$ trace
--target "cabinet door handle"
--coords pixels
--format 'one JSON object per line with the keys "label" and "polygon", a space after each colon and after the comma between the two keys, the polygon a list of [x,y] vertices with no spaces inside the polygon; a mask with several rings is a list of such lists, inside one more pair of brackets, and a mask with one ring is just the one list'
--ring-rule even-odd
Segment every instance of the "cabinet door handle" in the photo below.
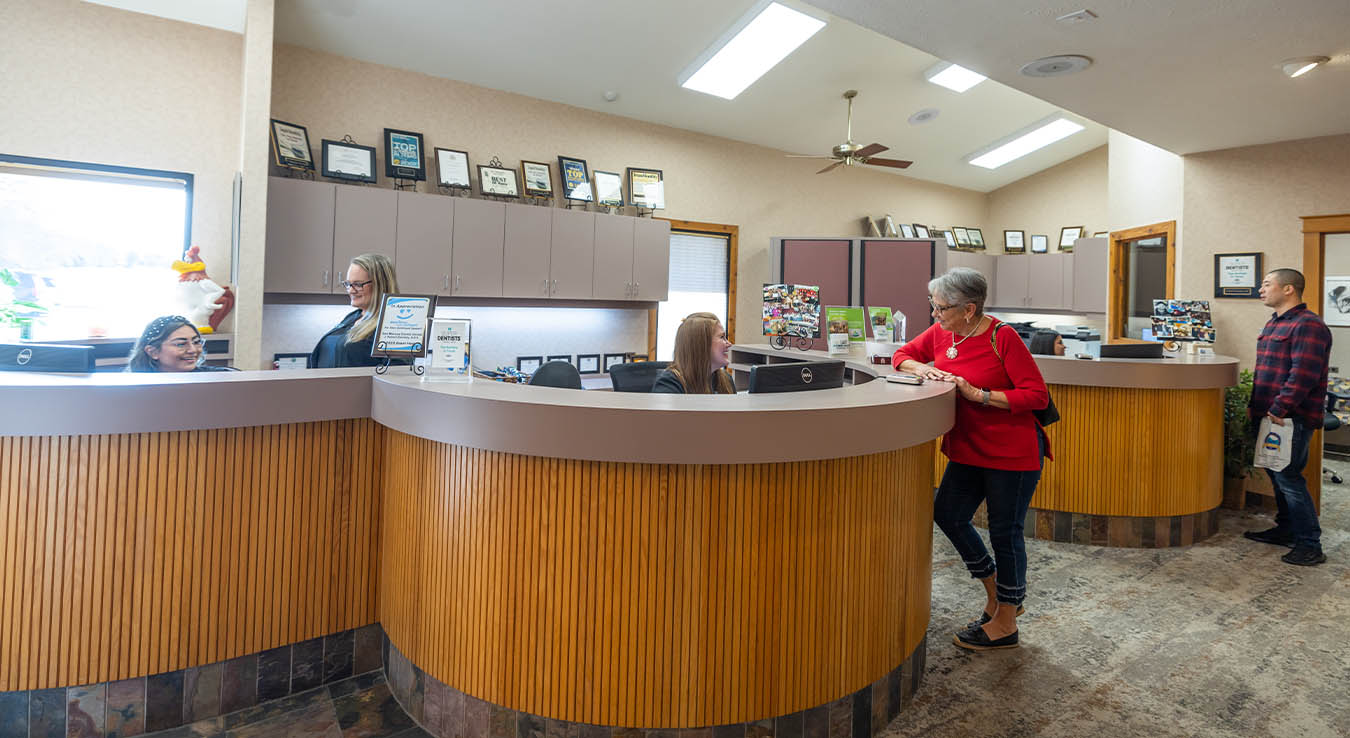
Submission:
{"label": "cabinet door handle", "polygon": [[552,289],[550,293],[551,294],[556,294],[557,290],[557,282],[559,282],[555,279],[553,280],[552,281]]}
{"label": "cabinet door handle", "polygon": [[640,282],[635,282],[633,290],[633,297],[640,297]]}
{"label": "cabinet door handle", "polygon": [[449,279],[448,275],[443,275],[443,291],[449,291]]}
{"label": "cabinet door handle", "polygon": [[542,281],[542,293],[546,295],[549,294],[549,281],[550,280],[546,279]]}
{"label": "cabinet door handle", "polygon": [[455,291],[459,291],[461,287],[461,275],[456,274],[455,277]]}
{"label": "cabinet door handle", "polygon": [[322,286],[329,287],[329,270],[322,270]]}

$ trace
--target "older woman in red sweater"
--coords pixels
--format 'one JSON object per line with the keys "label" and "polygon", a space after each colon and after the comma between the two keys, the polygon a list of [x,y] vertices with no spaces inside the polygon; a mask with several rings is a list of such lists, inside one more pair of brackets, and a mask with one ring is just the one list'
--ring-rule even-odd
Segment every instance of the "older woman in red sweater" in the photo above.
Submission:
{"label": "older woman in red sweater", "polygon": [[[1042,458],[1049,455],[1047,441],[1032,412],[1047,407],[1048,393],[1037,365],[1016,331],[983,312],[988,283],[977,270],[955,267],[928,284],[934,324],[894,354],[892,362],[896,369],[956,385],[958,392],[954,427],[944,437],[941,450],[950,460],[934,501],[934,519],[959,553],[972,576],[982,581],[987,597],[982,615],[953,637],[956,645],[976,651],[1018,646],[1017,618],[1026,594],[1026,558],[1023,536],[1024,519],[1041,474]],[[971,521],[981,501],[986,504],[992,558]]]}

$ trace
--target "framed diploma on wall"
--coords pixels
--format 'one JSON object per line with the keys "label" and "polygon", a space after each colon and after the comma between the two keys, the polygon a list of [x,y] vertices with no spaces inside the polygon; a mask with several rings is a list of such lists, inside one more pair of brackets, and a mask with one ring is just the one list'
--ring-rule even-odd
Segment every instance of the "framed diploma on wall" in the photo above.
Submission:
{"label": "framed diploma on wall", "polygon": [[384,150],[386,165],[386,176],[390,178],[425,181],[426,177],[425,170],[423,136],[419,133],[385,128],[384,133]]}
{"label": "framed diploma on wall", "polygon": [[435,148],[435,155],[437,163],[438,185],[443,187],[467,190],[471,189],[471,184],[469,164],[467,153],[463,151],[440,148]]}
{"label": "framed diploma on wall", "polygon": [[321,175],[329,178],[370,183],[376,183],[376,151],[374,147],[364,146],[348,141],[339,141],[324,139],[321,143]]}
{"label": "framed diploma on wall", "polygon": [[1223,253],[1214,255],[1214,277],[1215,283],[1214,298],[1259,298],[1260,283],[1264,276],[1262,269],[1263,252],[1248,252],[1246,253]]}

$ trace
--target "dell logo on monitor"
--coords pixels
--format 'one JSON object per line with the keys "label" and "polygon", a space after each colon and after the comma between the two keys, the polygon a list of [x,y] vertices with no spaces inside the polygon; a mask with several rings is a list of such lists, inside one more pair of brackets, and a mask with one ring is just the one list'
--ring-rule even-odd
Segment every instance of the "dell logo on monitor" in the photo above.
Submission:
{"label": "dell logo on monitor", "polygon": [[29,348],[24,348],[17,353],[16,357],[17,365],[27,365],[32,358],[32,350]]}
{"label": "dell logo on monitor", "polygon": [[810,368],[803,368],[801,371],[801,379],[804,384],[810,384],[813,379],[813,375]]}

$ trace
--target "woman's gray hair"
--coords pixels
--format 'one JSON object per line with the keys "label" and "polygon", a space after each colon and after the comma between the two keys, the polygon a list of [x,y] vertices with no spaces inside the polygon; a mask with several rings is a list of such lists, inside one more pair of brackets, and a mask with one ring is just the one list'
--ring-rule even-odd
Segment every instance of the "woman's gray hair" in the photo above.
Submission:
{"label": "woman's gray hair", "polygon": [[970,302],[976,306],[976,315],[981,314],[987,297],[988,287],[986,279],[980,272],[968,267],[955,267],[928,282],[928,290],[930,294],[938,296],[949,305],[964,305]]}

